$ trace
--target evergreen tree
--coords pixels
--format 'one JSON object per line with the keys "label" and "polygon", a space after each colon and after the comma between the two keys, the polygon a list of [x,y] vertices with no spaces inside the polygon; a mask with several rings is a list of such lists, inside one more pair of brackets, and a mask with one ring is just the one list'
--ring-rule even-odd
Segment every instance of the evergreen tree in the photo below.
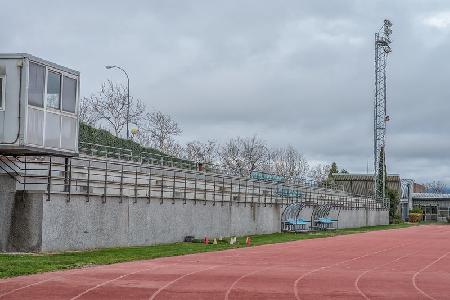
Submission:
{"label": "evergreen tree", "polygon": [[329,177],[332,177],[332,174],[337,173],[339,173],[338,168],[336,162],[333,162],[331,165],[331,167],[329,173]]}
{"label": "evergreen tree", "polygon": [[384,154],[384,148],[381,148],[379,164],[379,173],[375,176],[378,176],[377,180],[376,193],[375,195],[376,199],[381,199],[385,198],[386,194],[386,186],[383,187],[383,179],[387,178],[386,173],[387,175],[386,170]]}
{"label": "evergreen tree", "polygon": [[400,198],[399,193],[395,190],[391,190],[393,189],[386,188],[386,193],[387,199],[389,202],[389,221],[391,224],[394,223],[400,223],[401,221],[399,214],[399,210]]}

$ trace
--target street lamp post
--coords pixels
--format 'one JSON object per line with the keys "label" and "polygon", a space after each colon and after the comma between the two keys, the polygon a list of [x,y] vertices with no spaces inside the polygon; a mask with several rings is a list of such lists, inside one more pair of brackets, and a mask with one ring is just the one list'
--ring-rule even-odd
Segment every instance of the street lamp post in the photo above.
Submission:
{"label": "street lamp post", "polygon": [[129,138],[129,120],[130,102],[130,88],[129,90],[130,82],[129,77],[127,73],[122,67],[114,65],[109,65],[104,67],[107,69],[109,69],[116,68],[120,70],[126,75],[127,79],[127,105],[126,124],[126,136],[128,140]]}

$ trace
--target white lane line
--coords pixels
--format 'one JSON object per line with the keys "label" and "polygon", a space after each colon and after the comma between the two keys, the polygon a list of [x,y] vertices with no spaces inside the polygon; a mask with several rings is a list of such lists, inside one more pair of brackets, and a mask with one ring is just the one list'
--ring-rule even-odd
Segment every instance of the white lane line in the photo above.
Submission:
{"label": "white lane line", "polygon": [[229,295],[234,287],[236,286],[238,282],[247,277],[253,275],[257,273],[275,267],[268,267],[261,269],[250,272],[243,275],[234,281],[231,286],[227,289],[224,300],[228,300],[229,299]]}
{"label": "white lane line", "polygon": [[362,297],[363,296],[366,300],[370,299],[359,287],[359,283],[360,279],[366,275],[370,272],[375,271],[375,270],[393,263],[397,262],[401,260],[417,253],[421,251],[422,249],[412,253],[399,257],[389,262],[375,267],[367,270],[360,274],[356,279],[354,283],[354,285],[356,289]]}
{"label": "white lane line", "polygon": [[219,266],[213,266],[200,270],[196,271],[183,275],[168,283],[161,287],[154,293],[153,293],[149,299],[150,300],[151,300],[155,299],[158,294],[171,285],[184,278],[191,275],[205,271],[210,270]]}
{"label": "white lane line", "polygon": [[430,267],[444,258],[449,254],[450,254],[450,251],[440,257],[421,269],[414,274],[412,278],[412,281],[414,288],[424,296],[430,299],[436,300],[437,299],[433,297],[428,294],[418,287],[416,281],[418,275]]}
{"label": "white lane line", "polygon": [[58,278],[59,277],[53,277],[43,280],[18,288],[14,289],[2,294],[0,294],[0,298],[4,298],[3,297],[11,294],[16,292],[33,286],[50,281],[51,280]]}
{"label": "white lane line", "polygon": [[297,286],[299,282],[309,275],[319,271],[327,269],[336,266],[349,262],[353,261],[373,255],[394,249],[397,248],[405,246],[402,244],[403,245],[392,247],[386,248],[381,250],[365,254],[365,255],[360,256],[349,259],[342,261],[326,266],[325,266],[311,270],[299,277],[294,283],[294,294],[297,300],[301,300],[300,296],[298,292]]}
{"label": "white lane line", "polygon": [[[55,279],[62,278],[61,276],[53,276],[55,277],[46,278],[48,279],[38,281],[31,284],[26,285],[19,288],[16,288],[5,293],[1,294],[0,293],[0,298],[4,298],[3,297],[11,294],[24,289],[41,284]],[[87,269],[82,269],[80,270],[75,270],[75,272],[71,272],[76,274],[85,270]],[[13,281],[16,279],[12,279],[8,281]],[[69,272],[71,271],[66,271]],[[5,280],[4,282],[6,282]]]}
{"label": "white lane line", "polygon": [[131,272],[117,277],[103,282],[97,285],[86,290],[72,298],[69,299],[72,300],[78,299],[84,295],[96,289],[105,285],[113,282],[128,276],[136,274],[141,272],[158,269],[159,268],[163,266],[152,265],[154,266],[145,269],[141,269],[137,271]]}

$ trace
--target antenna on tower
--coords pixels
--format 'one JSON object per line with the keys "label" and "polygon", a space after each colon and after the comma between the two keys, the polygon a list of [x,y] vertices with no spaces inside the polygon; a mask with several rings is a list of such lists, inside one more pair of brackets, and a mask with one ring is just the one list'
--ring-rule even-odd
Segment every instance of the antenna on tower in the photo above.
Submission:
{"label": "antenna on tower", "polygon": [[386,18],[383,25],[377,33],[375,33],[375,86],[374,109],[374,196],[376,201],[382,204],[385,208],[389,207],[389,203],[385,199],[386,172],[385,161],[385,145],[386,123],[389,119],[386,113],[386,69],[387,57],[392,50],[390,46],[391,42],[390,37],[392,33],[392,23]]}

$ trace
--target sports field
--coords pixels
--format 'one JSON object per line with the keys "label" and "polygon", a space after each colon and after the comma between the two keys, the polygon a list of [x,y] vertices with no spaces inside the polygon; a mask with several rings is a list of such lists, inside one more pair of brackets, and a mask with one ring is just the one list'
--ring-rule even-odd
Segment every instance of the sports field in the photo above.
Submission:
{"label": "sports field", "polygon": [[11,278],[0,281],[0,299],[210,299],[450,299],[450,226],[427,225],[391,230],[386,230],[324,238],[197,254],[100,266]]}

